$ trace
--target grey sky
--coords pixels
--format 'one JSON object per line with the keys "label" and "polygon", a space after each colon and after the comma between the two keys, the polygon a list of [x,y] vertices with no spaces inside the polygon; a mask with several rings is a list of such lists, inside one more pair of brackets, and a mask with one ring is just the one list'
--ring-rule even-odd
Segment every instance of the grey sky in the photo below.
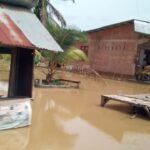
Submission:
{"label": "grey sky", "polygon": [[102,26],[127,20],[134,19],[138,19],[143,20],[150,21],[150,0],[76,0],[75,4],[70,1],[66,1],[66,2],[59,0],[51,0],[52,4],[61,12],[66,20],[68,25],[77,27],[81,29],[82,30],[87,30],[101,27]]}

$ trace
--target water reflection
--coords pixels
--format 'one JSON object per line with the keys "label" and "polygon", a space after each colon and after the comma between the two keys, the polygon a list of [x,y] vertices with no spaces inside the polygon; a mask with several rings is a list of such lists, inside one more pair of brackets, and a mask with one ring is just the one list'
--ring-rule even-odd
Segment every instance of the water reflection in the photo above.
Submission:
{"label": "water reflection", "polygon": [[138,145],[138,149],[144,149],[144,146],[146,149],[146,147],[148,148],[149,147],[149,143],[150,135],[148,134],[139,133],[133,132],[126,132],[123,137],[122,142],[125,146],[126,144],[126,147],[130,146],[130,147],[135,149],[136,147],[137,149],[137,143]]}
{"label": "water reflection", "polygon": [[0,134],[0,149],[3,150],[18,150],[16,149],[20,150],[18,149],[22,150],[26,149],[26,148],[28,144],[30,129],[31,128],[22,128],[18,129],[9,130],[1,131]]}
{"label": "water reflection", "polygon": [[65,132],[66,132],[71,135],[76,135],[77,137],[74,142],[74,147],[71,149],[73,150],[84,149],[82,150],[92,149],[96,150],[103,149],[111,149],[112,145],[115,150],[119,149],[120,146],[119,145],[112,137],[106,134],[100,130],[99,130],[84,120],[78,117],[74,117],[76,118],[67,121],[61,120],[63,119],[58,118],[59,123],[63,126]]}
{"label": "water reflection", "polygon": [[[29,127],[14,130],[19,132],[18,134],[12,133],[14,129],[6,131],[0,132],[0,149],[8,149],[3,142],[8,140],[9,144],[15,149],[18,150],[22,149],[27,150],[95,150],[108,150],[112,149],[119,150],[143,150],[147,149],[150,145],[148,141],[150,140],[150,122],[144,117],[138,117],[134,119],[130,119],[130,115],[131,107],[127,105],[117,102],[110,101],[107,105],[103,108],[99,106],[101,94],[117,94],[121,92],[124,94],[131,94],[150,93],[150,86],[148,85],[130,83],[130,82],[110,80],[110,79],[97,80],[78,75],[74,75],[69,73],[62,74],[61,72],[61,76],[68,79],[81,80],[81,85],[80,89],[34,89],[35,93],[35,99],[32,103],[33,112],[32,125]],[[26,141],[23,147],[17,144],[18,138],[19,136],[22,143]],[[3,136],[4,133],[10,134],[12,138],[13,136],[17,140],[10,140],[10,136]]]}

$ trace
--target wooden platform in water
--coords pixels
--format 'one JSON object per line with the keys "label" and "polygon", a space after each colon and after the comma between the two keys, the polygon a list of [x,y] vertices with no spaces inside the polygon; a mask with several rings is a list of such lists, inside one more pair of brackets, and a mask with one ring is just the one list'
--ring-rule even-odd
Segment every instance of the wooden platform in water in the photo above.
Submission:
{"label": "wooden platform in water", "polygon": [[106,103],[110,100],[113,100],[121,102],[130,104],[130,105],[143,108],[147,113],[150,118],[150,94],[141,94],[139,95],[102,95],[101,98],[101,106],[104,107]]}

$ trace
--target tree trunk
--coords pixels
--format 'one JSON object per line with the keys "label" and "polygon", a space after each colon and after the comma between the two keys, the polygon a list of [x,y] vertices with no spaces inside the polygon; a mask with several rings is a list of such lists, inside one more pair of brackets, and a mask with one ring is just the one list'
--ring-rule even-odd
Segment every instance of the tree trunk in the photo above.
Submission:
{"label": "tree trunk", "polygon": [[40,1],[41,5],[40,15],[40,19],[42,23],[46,28],[47,26],[47,9],[46,11],[47,7],[47,1],[45,0],[40,0],[41,2]]}
{"label": "tree trunk", "polygon": [[50,84],[50,83],[52,80],[52,76],[49,72],[46,76],[46,83],[49,84]]}

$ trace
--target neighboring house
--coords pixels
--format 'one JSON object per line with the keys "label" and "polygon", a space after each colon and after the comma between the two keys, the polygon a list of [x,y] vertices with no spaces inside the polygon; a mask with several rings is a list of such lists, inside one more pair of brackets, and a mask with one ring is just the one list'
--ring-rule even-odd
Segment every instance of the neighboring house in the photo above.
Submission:
{"label": "neighboring house", "polygon": [[89,38],[89,49],[88,54],[91,64],[92,68],[99,72],[124,75],[130,76],[134,76],[138,70],[140,68],[144,68],[144,66],[146,66],[150,65],[150,22],[143,21],[137,20],[131,20],[127,21],[111,25],[96,29],[88,31],[87,31]]}

